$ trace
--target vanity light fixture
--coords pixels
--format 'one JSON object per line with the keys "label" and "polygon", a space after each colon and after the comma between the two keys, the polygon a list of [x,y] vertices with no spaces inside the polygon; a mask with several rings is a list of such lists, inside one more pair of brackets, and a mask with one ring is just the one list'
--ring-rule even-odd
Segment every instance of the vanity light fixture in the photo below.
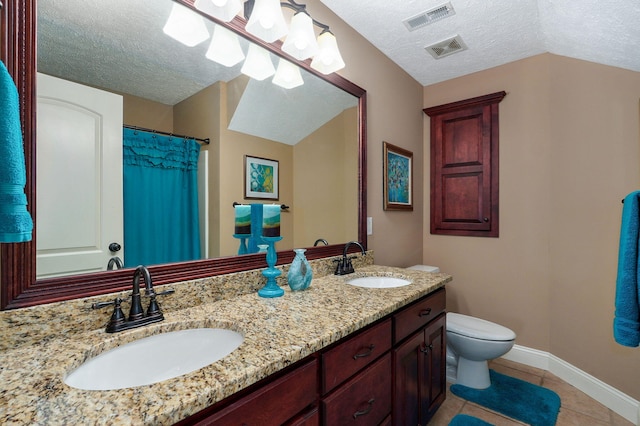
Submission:
{"label": "vanity light fixture", "polygon": [[241,12],[243,6],[241,0],[196,0],[194,4],[196,8],[206,13],[219,19],[224,22],[230,22],[237,14]]}
{"label": "vanity light fixture", "polygon": [[[342,69],[345,65],[338,48],[336,37],[332,34],[328,26],[313,19],[306,9],[306,5],[297,3],[293,0],[288,0],[281,2],[277,0],[246,0],[244,4],[245,16],[248,20],[245,27],[246,31],[268,43],[271,43],[286,36],[282,45],[282,51],[299,60],[304,60],[312,58],[311,67],[324,74],[329,74]],[[238,4],[242,0],[195,0],[195,7],[200,10],[222,21],[227,22],[233,19],[239,10]],[[282,8],[292,9],[294,14],[291,20],[291,29],[287,28]],[[314,25],[320,28],[320,33],[316,39]]]}
{"label": "vanity light fixture", "polygon": [[318,50],[318,45],[314,31],[312,18],[304,11],[300,11],[295,13],[291,20],[291,25],[289,33],[282,46],[282,50],[299,60],[305,60],[315,55]]}
{"label": "vanity light fixture", "polygon": [[209,59],[228,67],[234,66],[243,60],[245,56],[242,50],[237,34],[220,25],[216,25],[213,31],[213,34],[210,46],[205,56]]}
{"label": "vanity light fixture", "polygon": [[299,67],[284,59],[280,58],[276,72],[274,77],[272,81],[273,83],[286,89],[291,89],[299,86],[304,84],[300,71]]}
{"label": "vanity light fixture", "polygon": [[344,68],[345,64],[341,56],[337,46],[337,41],[334,35],[331,32],[327,31],[320,34],[318,38],[319,51],[313,59],[311,63],[311,67],[324,74],[330,74],[340,69]]}
{"label": "vanity light fixture", "polygon": [[174,2],[168,19],[163,29],[164,33],[189,47],[192,47],[208,39],[210,34],[207,29],[203,18],[199,15],[188,8],[180,4]]}
{"label": "vanity light fixture", "polygon": [[271,60],[269,51],[255,44],[250,44],[248,50],[247,57],[241,69],[242,73],[256,80],[261,81],[274,74],[276,70]]}
{"label": "vanity light fixture", "polygon": [[271,43],[288,34],[288,30],[280,4],[279,0],[255,0],[249,19],[245,27],[246,31],[267,42]]}

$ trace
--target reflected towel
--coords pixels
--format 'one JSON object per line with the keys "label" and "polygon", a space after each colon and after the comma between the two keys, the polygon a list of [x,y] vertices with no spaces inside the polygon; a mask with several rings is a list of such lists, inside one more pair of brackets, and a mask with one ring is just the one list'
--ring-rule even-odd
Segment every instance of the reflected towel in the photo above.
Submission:
{"label": "reflected towel", "polygon": [[638,266],[639,260],[640,216],[640,191],[630,193],[625,197],[622,215],[616,287],[614,330],[614,337],[617,343],[625,346],[636,347],[640,345],[640,279],[639,274],[640,270]]}
{"label": "reflected towel", "polygon": [[30,241],[32,237],[33,221],[26,208],[27,202],[24,187],[26,180],[25,164],[23,142],[20,123],[18,91],[5,65],[0,61],[0,214],[0,242],[6,242],[10,243]]}

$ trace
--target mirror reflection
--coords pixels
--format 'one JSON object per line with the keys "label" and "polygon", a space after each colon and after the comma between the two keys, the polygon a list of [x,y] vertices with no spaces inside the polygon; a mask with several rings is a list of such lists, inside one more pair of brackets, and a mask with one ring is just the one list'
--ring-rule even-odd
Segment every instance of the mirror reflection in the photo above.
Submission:
{"label": "mirror reflection", "polygon": [[[274,76],[258,80],[242,73],[243,61],[228,67],[210,59],[211,36],[190,48],[163,32],[174,2],[170,0],[111,1],[41,0],[38,4],[37,206],[37,277],[42,278],[93,272],[119,267],[118,260],[124,267],[238,255],[241,243],[234,237],[235,203],[289,206],[280,212],[281,240],[276,247],[279,251],[312,246],[319,238],[334,244],[358,239],[358,98],[299,68],[301,83],[274,84]],[[273,187],[261,194],[247,189],[247,157],[265,159],[277,165],[277,198],[272,197]],[[155,174],[136,176],[142,164],[168,170],[177,180]],[[275,68],[290,63],[268,52],[268,59]],[[238,40],[245,57],[253,45],[243,37]],[[206,32],[212,36],[220,27],[205,19]]]}

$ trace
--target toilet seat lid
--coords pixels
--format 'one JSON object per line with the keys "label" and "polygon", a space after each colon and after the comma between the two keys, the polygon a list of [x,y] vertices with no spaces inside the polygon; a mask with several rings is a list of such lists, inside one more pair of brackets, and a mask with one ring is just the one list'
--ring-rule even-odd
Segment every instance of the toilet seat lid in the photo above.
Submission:
{"label": "toilet seat lid", "polygon": [[516,336],[514,332],[508,328],[495,323],[478,318],[456,313],[447,313],[446,320],[446,330],[454,333],[473,338],[498,341],[508,341],[515,340]]}

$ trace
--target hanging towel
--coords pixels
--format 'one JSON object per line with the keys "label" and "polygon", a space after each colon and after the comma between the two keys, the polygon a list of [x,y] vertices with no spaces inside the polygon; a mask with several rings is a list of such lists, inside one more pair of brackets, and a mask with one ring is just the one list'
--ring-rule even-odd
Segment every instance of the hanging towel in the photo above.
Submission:
{"label": "hanging towel", "polygon": [[19,112],[19,101],[17,89],[4,63],[0,62],[0,243],[10,243],[30,241],[32,237],[33,224],[32,219],[26,208],[27,201],[24,189],[26,182],[25,160]]}
{"label": "hanging towel", "polygon": [[640,217],[640,191],[630,193],[625,197],[623,206],[616,287],[615,308],[615,316],[613,324],[615,342],[625,346],[636,347],[640,345],[640,274],[639,261]]}

